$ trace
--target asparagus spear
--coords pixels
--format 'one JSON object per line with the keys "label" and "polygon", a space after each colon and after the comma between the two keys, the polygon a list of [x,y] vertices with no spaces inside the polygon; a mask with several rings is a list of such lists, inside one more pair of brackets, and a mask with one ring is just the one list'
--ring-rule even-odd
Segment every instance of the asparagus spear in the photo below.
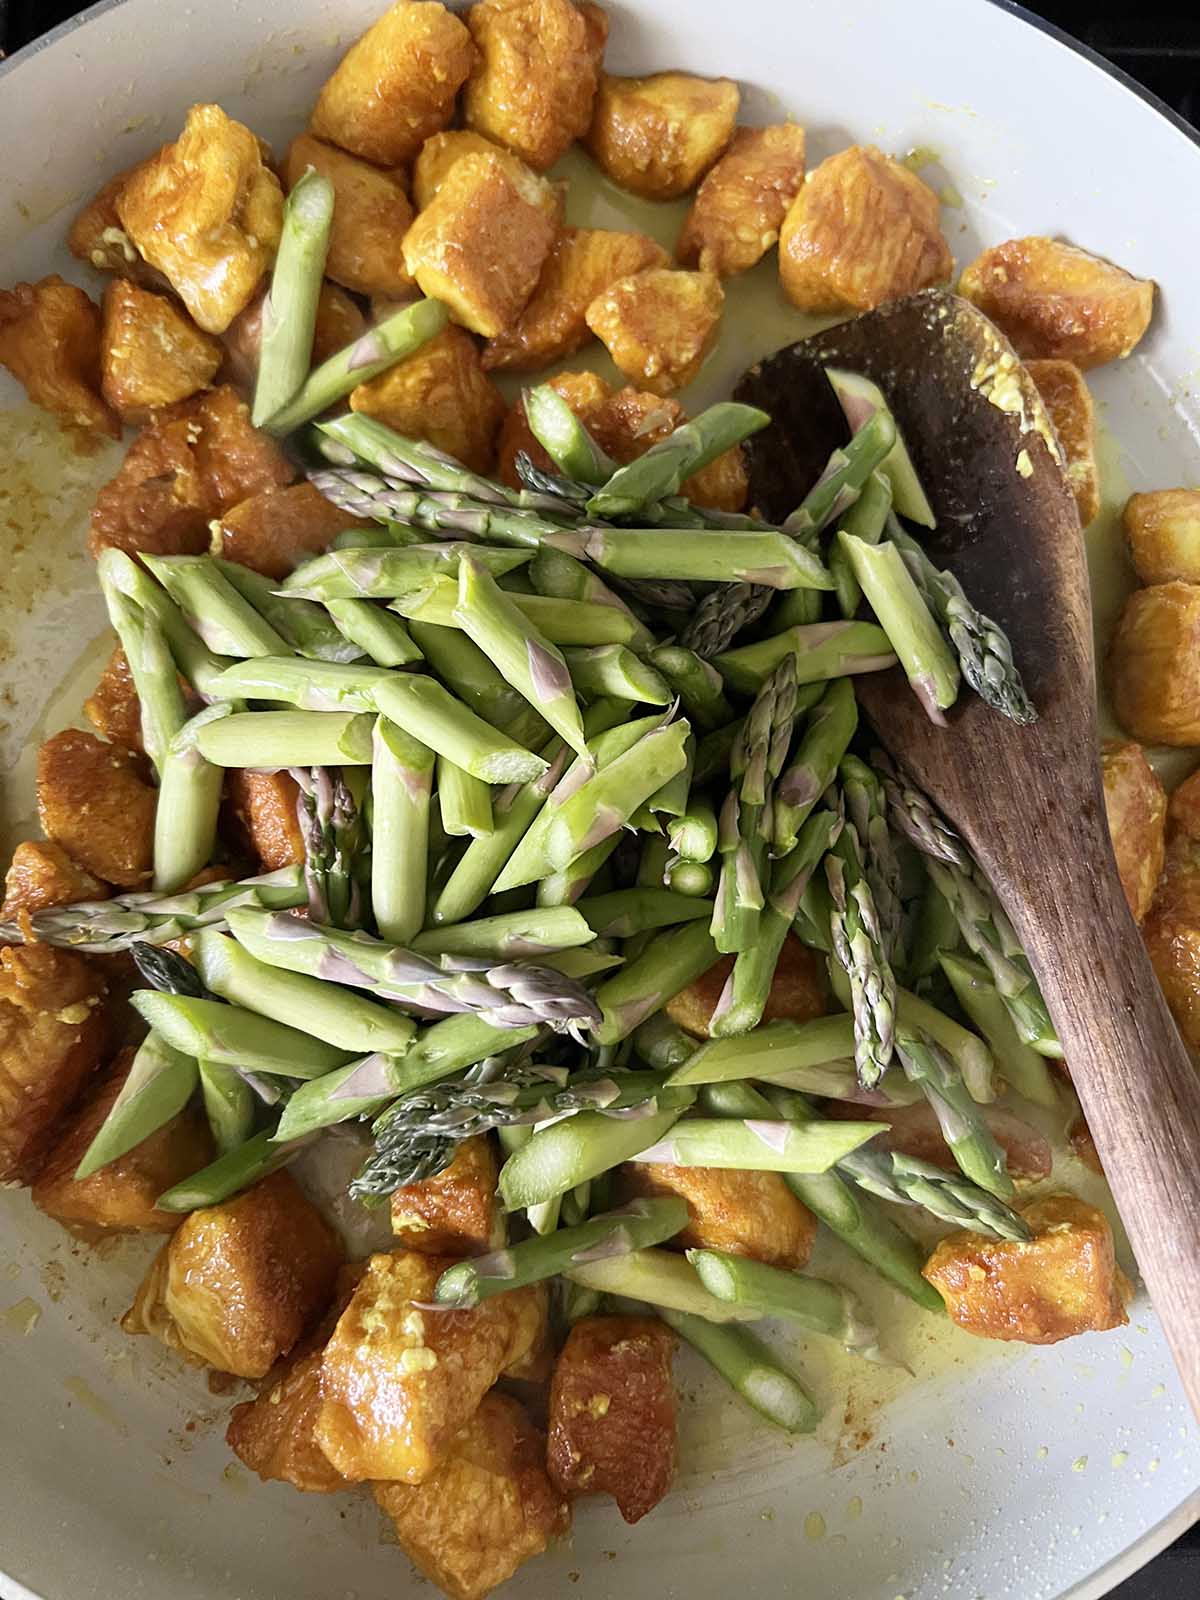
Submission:
{"label": "asparagus spear", "polygon": [[[857,501],[842,515],[839,531],[863,540],[871,546],[879,543],[892,504],[892,492],[889,480],[878,469],[865,481]],[[838,605],[844,618],[854,618],[862,599],[862,590],[851,563],[839,540],[834,538],[829,552],[828,563],[835,580]]]}
{"label": "asparagus spear", "polygon": [[584,783],[556,807],[546,834],[546,856],[551,867],[562,871],[576,859],[619,831],[636,810],[686,763],[685,745],[691,730],[686,722],[679,721],[655,728]]}
{"label": "asparagus spear", "polygon": [[[681,633],[679,644],[707,660],[725,651],[739,633],[762,617],[778,591],[766,585],[742,582],[719,587],[702,596],[691,619]],[[812,590],[793,590],[786,593],[812,595],[817,599],[817,615],[819,615],[819,594]]]}
{"label": "asparagus spear", "polygon": [[101,582],[109,618],[123,649],[139,702],[143,749],[161,776],[170,743],[186,719],[187,715],[174,661],[171,655],[165,631],[153,612],[143,610],[110,580],[106,582],[103,568]]}
{"label": "asparagus spear", "polygon": [[530,560],[530,552],[450,541],[436,544],[416,544],[403,547],[332,550],[309,559],[284,580],[281,593],[324,602],[348,598],[388,598],[418,592],[441,575],[457,580],[462,560],[468,558],[497,575],[509,572]]}
{"label": "asparagus spear", "polygon": [[389,674],[375,666],[364,663],[346,664],[307,660],[294,656],[255,658],[234,662],[218,675],[213,684],[225,700],[252,700],[284,703],[301,710],[326,713],[340,711],[368,712],[374,709],[373,689],[389,681]]}
{"label": "asparagus spear", "polygon": [[[592,647],[615,644],[633,645],[644,642],[644,627],[632,613],[609,606],[512,592],[509,597],[516,608],[539,634],[560,647]],[[392,603],[392,609],[416,622],[424,622],[444,627],[456,627],[457,588],[450,580],[437,579],[415,593],[400,597]]]}
{"label": "asparagus spear", "polygon": [[1003,1001],[984,964],[942,950],[937,959],[964,1012],[990,1045],[1000,1074],[1016,1092],[1034,1103],[1050,1109],[1058,1107],[1058,1095],[1044,1058],[1021,1038]]}
{"label": "asparagus spear", "polygon": [[825,468],[799,508],[788,517],[784,524],[785,531],[799,538],[821,530],[854,503],[871,474],[889,454],[896,442],[897,430],[890,412],[881,407],[859,428],[846,446],[833,451]]}
{"label": "asparagus spear", "polygon": [[110,547],[102,552],[97,564],[101,586],[107,596],[110,591],[119,592],[135,603],[144,612],[153,616],[165,635],[179,671],[204,699],[219,699],[223,697],[212,692],[213,680],[229,662],[210,650],[160,584],[152,579],[144,568],[134,562],[126,552]]}
{"label": "asparagus spear", "polygon": [[237,562],[214,558],[217,570],[228,582],[278,633],[301,657],[343,665],[362,659],[365,652],[341,633],[326,609],[310,601],[280,597],[274,581]]}
{"label": "asparagus spear", "polygon": [[570,1282],[603,1294],[652,1304],[660,1314],[665,1309],[696,1316],[715,1323],[732,1323],[761,1320],[758,1309],[720,1300],[704,1288],[695,1270],[682,1256],[660,1248],[651,1248],[631,1253],[571,1266],[564,1275]]}
{"label": "asparagus spear", "polygon": [[709,862],[715,853],[717,842],[717,819],[710,803],[702,797],[689,797],[687,808],[682,813],[669,819],[666,825],[668,840],[672,853],[683,862],[700,864]]}
{"label": "asparagus spear", "polygon": [[[936,519],[913,465],[903,436],[897,425],[895,444],[879,465],[877,472],[888,484],[898,512],[907,518],[931,529],[936,526]],[[878,411],[890,412],[885,396],[878,386],[864,376],[841,369],[826,367],[825,372],[851,429],[856,432]]]}
{"label": "asparagus spear", "polygon": [[536,750],[550,738],[550,730],[545,720],[520,692],[509,684],[475,640],[458,627],[443,627],[414,621],[413,636],[424,652],[432,668],[450,689],[481,718],[521,744]]}
{"label": "asparagus spear", "polygon": [[678,493],[686,479],[749,436],[770,424],[768,414],[754,407],[726,402],[715,404],[679,426],[628,465],[616,469],[591,498],[586,509],[589,515],[609,518],[629,516],[648,504]]}
{"label": "asparagus spear", "polygon": [[[529,498],[492,479],[472,472],[454,457],[423,440],[402,436],[386,425],[361,413],[349,412],[318,424],[318,444],[327,458],[344,463],[356,458],[391,480],[429,490],[462,495],[485,506],[527,506]],[[558,503],[547,500],[544,509],[556,512]]]}
{"label": "asparagus spear", "polygon": [[661,674],[623,645],[610,645],[586,649],[572,648],[563,652],[567,668],[577,692],[588,697],[605,695],[633,702],[662,706],[669,704],[672,698],[672,690]]}
{"label": "asparagus spear", "polygon": [[895,1034],[896,984],[884,945],[874,898],[863,871],[861,848],[855,827],[847,823],[826,861],[826,877],[832,903],[831,938],[834,953],[849,982],[856,1037],[855,1058],[860,1081],[868,1090],[877,1086],[891,1059]]}
{"label": "asparagus spear", "polygon": [[282,224],[270,286],[262,304],[260,356],[251,417],[254,427],[262,427],[296,396],[308,374],[320,292],[333,219],[334,193],[333,183],[310,167],[304,172],[284,201]]}
{"label": "asparagus spear", "polygon": [[857,704],[852,683],[846,677],[830,682],[820,700],[809,713],[805,727],[790,762],[775,784],[772,814],[772,852],[777,856],[787,856],[795,846],[801,829],[819,800],[837,775],[838,767],[855,733],[858,721]]}
{"label": "asparagus spear", "polygon": [[717,1249],[690,1249],[685,1253],[704,1287],[718,1299],[758,1309],[759,1315],[792,1321],[810,1332],[834,1339],[849,1352],[873,1360],[879,1359],[877,1330],[868,1319],[856,1297],[837,1284],[766,1264],[756,1260]]}
{"label": "asparagus spear", "polygon": [[648,658],[681,701],[686,715],[695,727],[705,731],[728,724],[733,720],[733,710],[723,693],[720,674],[706,660],[679,645],[660,645],[648,652]]}
{"label": "asparagus spear", "polygon": [[306,852],[305,867],[309,914],[317,920],[340,927],[360,927],[363,921],[360,889],[353,866],[365,843],[362,817],[342,772],[318,766],[292,769],[292,775],[298,786],[297,817]]}
{"label": "asparagus spear", "polygon": [[[396,667],[408,665],[422,658],[422,651],[415,643],[401,620],[386,609],[366,600],[356,599],[327,600],[325,607],[337,630],[350,644],[380,667]],[[299,604],[303,602],[288,600],[287,604]]]}
{"label": "asparagus spear", "polygon": [[254,1093],[246,1079],[232,1068],[208,1061],[201,1061],[197,1063],[203,1104],[218,1155],[226,1155],[237,1149],[252,1136],[255,1121]]}
{"label": "asparagus spear", "polygon": [[753,532],[695,529],[580,527],[546,532],[542,540],[548,546],[591,561],[619,578],[754,583],[777,589],[833,589],[833,580],[824,564],[802,544],[776,531]]}
{"label": "asparagus spear", "polygon": [[493,832],[491,791],[488,785],[442,756],[437,757],[437,795],[442,826],[446,834],[452,837],[483,837]]}
{"label": "asparagus spear", "polygon": [[927,1034],[951,1058],[974,1099],[981,1104],[996,1099],[993,1085],[994,1061],[990,1051],[982,1039],[925,1000],[903,989],[897,989],[897,1021],[906,1028]]}
{"label": "asparagus spear", "polygon": [[743,1327],[714,1323],[701,1316],[660,1306],[659,1315],[676,1333],[694,1347],[755,1411],[791,1434],[813,1432],[819,1417],[816,1405],[794,1374],[784,1369],[769,1348]]}
{"label": "asparagus spear", "polygon": [[661,1012],[650,1017],[633,1032],[634,1053],[654,1069],[670,1074],[668,1084],[674,1084],[674,1075],[694,1054],[700,1046],[700,1041],[686,1032]]}
{"label": "asparagus spear", "polygon": [[946,1142],[964,1175],[991,1194],[1007,1200],[1015,1191],[1008,1172],[1005,1154],[988,1129],[951,1058],[929,1035],[901,1027],[897,1037],[898,1052],[908,1078],[920,1086],[939,1121]]}
{"label": "asparagus spear", "polygon": [[636,650],[643,650],[654,644],[654,635],[634,615],[625,602],[588,567],[565,552],[544,546],[538,549],[526,571],[538,595],[548,599],[577,602],[608,607],[618,612],[632,631],[629,643]]}
{"label": "asparagus spear", "polygon": [[550,384],[542,384],[524,392],[522,402],[527,422],[534,437],[551,458],[557,468],[569,478],[585,485],[605,484],[618,469],[616,463],[604,452],[566,402]]}
{"label": "asparagus spear", "polygon": [[129,997],[132,1005],[153,1029],[181,1053],[249,1071],[299,1078],[315,1077],[344,1064],[350,1054],[304,1032],[239,1007],[212,1000],[139,989]]}
{"label": "asparagus spear", "polygon": [[160,771],[160,785],[155,813],[153,886],[155,893],[172,894],[184,888],[209,862],[214,851],[224,778],[221,766],[211,764],[200,752],[200,741],[231,712],[227,704],[211,704],[181,726],[168,743]]}
{"label": "asparagus spear", "polygon": [[957,699],[960,677],[958,666],[935,619],[894,543],[889,542],[873,545],[842,530],[837,537],[839,545],[867,599],[885,631],[913,689],[930,719],[940,726],[946,726],[944,713]]}
{"label": "asparagus spear", "polygon": [[539,1024],[516,1028],[502,1027],[487,1021],[478,1012],[464,1012],[447,1018],[421,1030],[399,1065],[397,1092],[405,1093],[453,1076],[502,1053],[516,1054],[544,1036],[545,1029]]}
{"label": "asparagus spear", "polygon": [[377,1115],[395,1098],[403,1082],[401,1064],[395,1056],[373,1052],[313,1080],[300,1084],[291,1095],[281,1113],[273,1138],[281,1143],[301,1138],[328,1127]]}
{"label": "asparagus spear", "polygon": [[353,388],[374,378],[413,353],[444,329],[449,315],[438,301],[426,299],[404,307],[386,318],[310,372],[294,396],[265,421],[267,431],[279,437],[293,432],[349,394]]}
{"label": "asparagus spear", "polygon": [[693,1043],[693,1053],[673,1072],[671,1083],[696,1085],[750,1078],[768,1079],[782,1071],[822,1066],[851,1057],[854,1049],[853,1019],[844,1014],[818,1018],[801,1024],[781,1019],[755,1028],[740,1037]]}
{"label": "asparagus spear", "polygon": [[433,679],[424,675],[395,673],[375,690],[373,697],[380,712],[426,746],[487,783],[525,782],[536,778],[547,769],[545,761],[480,718]]}
{"label": "asparagus spear", "polygon": [[237,1149],[221,1156],[207,1167],[173,1186],[157,1198],[156,1207],[161,1210],[182,1213],[215,1206],[290,1163],[298,1154],[306,1141],[299,1140],[288,1143],[275,1143],[269,1129],[256,1134]]}
{"label": "asparagus spear", "polygon": [[691,1118],[676,1124],[668,1134],[636,1154],[640,1162],[737,1170],[818,1173],[825,1171],[851,1151],[884,1131],[883,1123],[842,1121],[799,1125],[786,1121],[744,1121],[722,1118]]}
{"label": "asparagus spear", "polygon": [[207,556],[159,556],[143,553],[142,559],[186,617],[198,635],[211,650],[233,657],[262,656],[287,656],[290,652],[286,641],[225,578],[214,560]]}
{"label": "asparagus spear", "polygon": [[795,656],[797,681],[803,684],[887,669],[897,663],[890,642],[882,629],[870,623],[838,621],[791,627],[771,637],[721,653],[714,662],[729,687],[749,694],[756,691],[787,654]]}
{"label": "asparagus spear", "polygon": [[371,864],[371,902],[380,936],[389,942],[404,943],[420,930],[425,914],[430,806],[434,760],[431,750],[385,718],[379,717],[373,730]]}
{"label": "asparagus spear", "polygon": [[719,957],[708,926],[699,920],[655,934],[643,953],[597,989],[596,996],[603,1018],[593,1033],[600,1045],[615,1045],[663,1007],[671,997],[701,976]]}
{"label": "asparagus spear", "polygon": [[198,1077],[196,1061],[172,1047],[164,1038],[152,1031],[138,1048],[123,1086],[74,1173],[75,1180],[86,1179],[142,1142],[182,1111],[196,1088]]}
{"label": "asparagus spear", "polygon": [[559,951],[591,943],[596,935],[579,911],[569,906],[538,911],[527,911],[499,914],[456,925],[430,929],[417,935],[412,941],[412,950],[424,955],[463,954],[488,957],[499,960]]}
{"label": "asparagus spear", "polygon": [[608,1116],[604,1111],[585,1111],[538,1129],[527,1143],[508,1157],[499,1175],[499,1191],[508,1212],[543,1203],[633,1157],[656,1142],[676,1122],[690,1097],[686,1091],[663,1092],[662,1096],[647,1100],[642,1114],[632,1118]]}
{"label": "asparagus spear", "polygon": [[271,769],[312,766],[369,765],[371,760],[371,735],[374,718],[367,714],[283,711],[239,713],[200,725],[195,732],[195,747],[203,758],[218,767]]}
{"label": "asparagus spear", "polygon": [[1024,1219],[992,1194],[959,1173],[951,1173],[931,1163],[896,1152],[856,1150],[840,1164],[840,1171],[868,1192],[894,1203],[923,1207],[940,1220],[991,1237],[1026,1241],[1032,1235]]}
{"label": "asparagus spear", "polygon": [[596,937],[626,939],[639,932],[704,919],[709,912],[693,898],[659,888],[635,887],[583,898],[576,903],[575,914],[583,918]]}
{"label": "asparagus spear", "polygon": [[[458,463],[422,443],[402,440],[417,458],[416,474],[406,479],[375,473],[355,467],[340,466],[309,473],[309,479],[326,499],[355,519],[373,518],[388,523],[396,521],[457,539],[536,549],[546,535],[561,531],[562,500],[536,495],[537,507],[516,503],[509,491],[485,479],[476,479]],[[473,483],[471,491],[431,489],[417,486],[428,467],[439,477],[447,474]],[[325,440],[320,447],[326,455],[333,454],[340,460],[349,453]],[[355,415],[354,422],[369,423],[371,419]]]}

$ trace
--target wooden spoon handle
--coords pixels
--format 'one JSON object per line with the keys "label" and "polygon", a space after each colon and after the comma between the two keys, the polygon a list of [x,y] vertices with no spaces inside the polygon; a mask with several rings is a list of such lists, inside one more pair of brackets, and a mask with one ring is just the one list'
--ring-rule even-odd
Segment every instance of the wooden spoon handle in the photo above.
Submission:
{"label": "wooden spoon handle", "polygon": [[1048,846],[1017,852],[1015,842],[990,849],[990,868],[1041,982],[1090,1129],[1105,1158],[1105,1170],[1140,1268],[1165,1331],[1193,1409],[1200,1417],[1200,1099],[1196,1070],[1180,1038],[1123,895],[1116,872],[1092,867],[1112,858],[1107,831],[1082,848],[1078,831],[1101,832],[1083,825],[1060,851]]}

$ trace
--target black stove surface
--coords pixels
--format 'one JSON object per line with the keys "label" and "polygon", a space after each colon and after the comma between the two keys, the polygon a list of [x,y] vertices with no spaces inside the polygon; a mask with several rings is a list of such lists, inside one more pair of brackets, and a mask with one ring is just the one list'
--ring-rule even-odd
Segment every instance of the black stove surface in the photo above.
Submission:
{"label": "black stove surface", "polygon": [[[1025,0],[1027,9],[1082,41],[1152,92],[1194,126],[1200,127],[1200,9],[1194,0],[1157,0]],[[1110,1600],[1200,1600],[1200,1524],[1144,1569],[1111,1592]],[[9,54],[87,7],[71,0],[0,0],[0,46]]]}

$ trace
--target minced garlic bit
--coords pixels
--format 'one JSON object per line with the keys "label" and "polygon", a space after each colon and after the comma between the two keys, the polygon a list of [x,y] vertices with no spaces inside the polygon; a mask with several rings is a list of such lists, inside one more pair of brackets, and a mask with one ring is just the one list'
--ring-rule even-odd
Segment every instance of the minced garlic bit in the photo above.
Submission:
{"label": "minced garlic bit", "polygon": [[427,1347],[421,1346],[404,1350],[400,1356],[398,1364],[401,1372],[407,1375],[431,1370],[438,1365],[438,1357],[435,1351]]}

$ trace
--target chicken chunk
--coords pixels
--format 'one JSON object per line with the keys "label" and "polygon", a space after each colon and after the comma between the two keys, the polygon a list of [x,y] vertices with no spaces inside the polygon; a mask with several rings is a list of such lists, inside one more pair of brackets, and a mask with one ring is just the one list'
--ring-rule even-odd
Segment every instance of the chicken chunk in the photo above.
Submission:
{"label": "chicken chunk", "polygon": [[1148,910],[1163,866],[1167,802],[1163,787],[1138,744],[1109,740],[1103,745],[1102,762],[1106,811],[1120,878],[1132,915],[1140,923]]}
{"label": "chicken chunk", "polygon": [[726,149],[734,135],[740,99],[738,85],[726,78],[710,80],[673,70],[644,77],[618,77],[601,73],[586,144],[602,171],[618,185],[647,199],[672,200],[690,191]]}
{"label": "chicken chunk", "polygon": [[263,1378],[279,1358],[287,1354],[328,1305],[342,1259],[334,1234],[288,1173],[278,1171],[226,1202],[191,1212],[156,1257],[121,1325],[127,1333],[153,1335],[191,1361],[247,1378]]}
{"label": "chicken chunk", "polygon": [[181,1215],[157,1209],[157,1198],[178,1182],[205,1167],[213,1158],[212,1138],[202,1112],[194,1106],[187,1107],[134,1148],[86,1178],[76,1179],[75,1171],[110,1112],[127,1079],[136,1051],[130,1047],[121,1052],[62,1130],[31,1189],[33,1204],[69,1229],[88,1239],[107,1233],[149,1232],[170,1233],[181,1223]]}
{"label": "chicken chunk", "polygon": [[231,119],[216,104],[191,107],[181,137],[132,174],[117,198],[119,220],[142,256],[165,275],[201,329],[212,334],[222,333],[249,302],[272,261],[282,226],[282,195],[278,179],[265,163],[259,141],[247,127]]}
{"label": "chicken chunk", "polygon": [[670,1164],[629,1162],[621,1170],[621,1188],[630,1197],[682,1197],[688,1204],[689,1222],[671,1243],[679,1247],[723,1250],[782,1267],[801,1269],[810,1258],[816,1231],[816,1219],[794,1195],[778,1173],[675,1166]]}
{"label": "chicken chunk", "polygon": [[467,27],[436,0],[397,0],[348,51],[320,92],[310,127],[316,136],[385,168],[410,162],[427,139],[452,121],[457,93],[470,71],[475,54]]}
{"label": "chicken chunk", "polygon": [[533,296],[513,326],[489,342],[483,357],[484,367],[532,371],[575,353],[592,338],[585,313],[595,298],[620,279],[667,263],[666,251],[646,235],[599,229],[563,228],[547,258]]}
{"label": "chicken chunk", "polygon": [[1200,489],[1181,488],[1133,494],[1124,507],[1123,524],[1133,564],[1141,581],[1149,585],[1178,581],[1200,584]]}
{"label": "chicken chunk", "polygon": [[719,279],[712,273],[655,268],[613,281],[586,309],[586,322],[606,346],[619,370],[654,393],[669,394],[694,380],[715,339],[725,299]]}
{"label": "chicken chunk", "polygon": [[442,1463],[425,1483],[377,1482],[372,1487],[376,1502],[392,1522],[398,1542],[420,1572],[453,1600],[481,1600],[511,1576],[523,1562],[543,1552],[552,1538],[567,1531],[571,1511],[549,1481],[544,1468],[544,1440],[515,1399],[496,1393],[485,1396],[474,1416],[457,1432]]}
{"label": "chicken chunk", "polygon": [[783,220],[803,185],[805,174],[805,131],[798,124],[786,123],[762,128],[739,128],[729,147],[701,183],[678,240],[676,254],[679,262],[727,277],[750,269],[777,240]]}
{"label": "chicken chunk", "polygon": [[53,274],[34,284],[21,282],[11,290],[0,291],[0,363],[24,386],[31,401],[55,415],[65,426],[118,438],[121,425],[101,394],[101,315],[84,291]]}
{"label": "chicken chunk", "polygon": [[1143,925],[1143,939],[1179,1030],[1190,1047],[1200,1050],[1200,775],[1193,774],[1174,791],[1168,804],[1166,865]]}
{"label": "chicken chunk", "polygon": [[190,397],[209,386],[223,360],[223,350],[218,340],[200,330],[176,304],[164,296],[142,289],[124,277],[110,282],[104,297],[101,348],[101,387],[104,398],[124,422],[144,423],[154,411]]}
{"label": "chicken chunk", "polygon": [[114,649],[92,693],[83,705],[83,713],[96,732],[104,738],[133,750],[142,751],[141,707],[128,662],[122,647],[119,643]]}
{"label": "chicken chunk", "polygon": [[161,413],[136,437],[115,477],[99,491],[92,512],[89,551],[96,557],[105,547],[159,554],[200,554],[209,548],[209,521],[260,491],[289,484],[296,477],[295,469],[274,438],[251,426],[249,409],[231,386],[225,384]]}
{"label": "chicken chunk", "polygon": [[226,797],[237,829],[258,859],[260,872],[271,872],[305,861],[305,849],[297,814],[299,791],[294,779],[284,772],[260,772],[247,769],[229,769],[226,778]]}
{"label": "chicken chunk", "polygon": [[542,1327],[542,1293],[527,1287],[487,1300],[474,1309],[447,1314],[418,1309],[432,1300],[437,1278],[455,1259],[400,1251],[371,1256],[365,1274],[325,1349],[321,1378],[323,1402],[316,1426],[316,1440],[335,1468],[352,1481],[385,1478],[420,1484],[432,1475],[498,1375],[531,1350]]}
{"label": "chicken chunk", "polygon": [[[779,955],[762,1020],[766,1022],[777,1020],[804,1022],[825,1014],[828,1009],[828,993],[824,963],[816,953],[789,933]],[[685,1030],[700,1037],[708,1037],[711,1018],[734,964],[734,957],[722,958],[700,978],[671,998],[666,1007],[667,1016]]]}
{"label": "chicken chunk", "polygon": [[1145,743],[1188,747],[1200,744],[1200,585],[1172,581],[1137,591],[1127,599],[1112,641],[1108,665],[1113,706],[1119,723],[1131,736]]}
{"label": "chicken chunk", "polygon": [[[452,167],[464,156],[470,154],[494,155],[513,174],[515,182],[528,186],[537,175],[519,157],[483,135],[468,129],[452,129],[434,135],[424,145],[413,169],[413,200],[418,210],[423,210],[434,198]],[[553,221],[560,222],[564,204],[565,185],[548,182],[536,190],[542,207]]]}
{"label": "chicken chunk", "polygon": [[503,1243],[503,1223],[496,1196],[498,1167],[494,1149],[485,1135],[462,1142],[450,1166],[437,1175],[396,1189],[391,1196],[391,1226],[401,1247],[433,1255],[469,1256],[483,1253]]}
{"label": "chicken chunk", "polygon": [[1003,330],[1021,357],[1065,359],[1085,370],[1113,359],[1127,357],[1145,334],[1153,311],[1154,282],[1136,278],[1110,262],[1057,239],[1035,236],[1011,240],[984,251],[962,274],[958,291],[982,310]]}
{"label": "chicken chunk", "polygon": [[32,1183],[54,1141],[58,1123],[104,1055],[110,1039],[105,1005],[106,987],[98,973],[79,956],[43,944],[0,947],[0,1183]]}
{"label": "chicken chunk", "polygon": [[452,166],[430,204],[420,212],[404,238],[405,265],[426,295],[442,300],[456,320],[485,337],[494,337],[514,323],[533,293],[555,235],[555,224],[545,209],[545,180],[514,172],[511,164],[489,154],[465,155]]}
{"label": "chicken chunk", "polygon": [[25,841],[16,846],[5,880],[3,904],[0,908],[0,920],[13,920],[22,912],[28,913],[74,902],[109,898],[109,886],[77,865],[59,845],[46,841]]}
{"label": "chicken chunk", "polygon": [[657,1320],[621,1316],[586,1317],[574,1325],[560,1355],[551,1385],[547,1456],[550,1479],[569,1499],[591,1493],[610,1493],[626,1523],[634,1523],[654,1508],[670,1489],[676,1465],[676,1402],[670,1369],[676,1341],[669,1329]]}
{"label": "chicken chunk", "polygon": [[937,1245],[922,1272],[943,1297],[953,1322],[978,1337],[1048,1345],[1081,1333],[1125,1326],[1130,1285],[1116,1264],[1111,1227],[1102,1212],[1069,1195],[1049,1195],[1019,1207],[1034,1236],[1027,1242],[991,1239],[966,1231],[951,1234]]}
{"label": "chicken chunk", "polygon": [[608,27],[607,14],[597,5],[587,6],[587,13],[569,0],[479,0],[466,15],[478,55],[465,89],[464,106],[466,126],[509,148],[536,170],[546,170],[588,129]]}
{"label": "chicken chunk", "polygon": [[269,489],[238,503],[218,520],[222,556],[271,578],[282,579],[312,556],[326,550],[338,533],[348,528],[366,525],[338,508],[307,481],[286,487]]}
{"label": "chicken chunk", "polygon": [[352,291],[402,300],[414,295],[414,284],[404,265],[402,238],[413,218],[413,209],[401,185],[391,174],[304,133],[292,142],[284,162],[283,179],[289,193],[310,166],[332,183],[336,197],[326,269],[327,276]]}
{"label": "chicken chunk", "polygon": [[121,224],[117,208],[117,202],[127,183],[142,167],[151,163],[169,147],[163,146],[144,161],[113,175],[75,218],[68,233],[67,244],[72,254],[95,269],[129,278],[145,287],[160,289],[166,287],[166,278],[139,255]]}
{"label": "chicken chunk", "polygon": [[1044,402],[1063,450],[1066,476],[1075,499],[1081,524],[1085,527],[1094,520],[1100,509],[1100,484],[1095,452],[1096,442],[1093,400],[1080,369],[1071,362],[1059,360],[1030,360],[1026,366]]}
{"label": "chicken chunk", "polygon": [[954,264],[951,252],[941,232],[938,197],[919,177],[872,146],[854,146],[823,161],[809,176],[783,221],[778,242],[781,285],[789,300],[801,310],[818,314],[864,311],[949,279]]}
{"label": "chicken chunk", "polygon": [[351,409],[382,421],[402,435],[426,440],[480,474],[490,472],[495,461],[497,435],[506,411],[505,400],[483,369],[479,349],[473,338],[461,328],[451,325],[405,360],[358,387],[350,394]]}
{"label": "chicken chunk", "polygon": [[145,780],[144,760],[126,747],[106,743],[89,733],[69,728],[47,740],[37,754],[37,799],[39,822],[47,838],[63,847],[67,854],[95,876],[126,889],[145,888],[151,872],[156,792]]}

